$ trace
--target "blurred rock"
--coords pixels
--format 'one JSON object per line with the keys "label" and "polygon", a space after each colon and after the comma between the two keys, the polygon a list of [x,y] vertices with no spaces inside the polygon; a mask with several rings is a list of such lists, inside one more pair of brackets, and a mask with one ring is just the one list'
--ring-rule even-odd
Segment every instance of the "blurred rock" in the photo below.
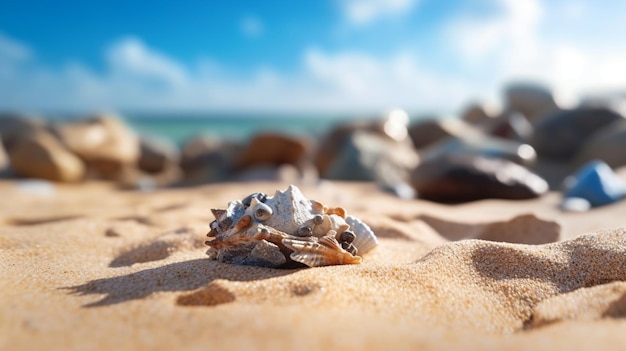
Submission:
{"label": "blurred rock", "polygon": [[410,137],[416,149],[422,149],[437,142],[450,137],[463,138],[477,136],[481,135],[480,130],[473,126],[459,119],[430,119],[416,122],[409,126],[408,131]]}
{"label": "blurred rock", "polygon": [[421,156],[423,162],[443,157],[447,155],[456,155],[479,156],[490,158],[499,158],[508,160],[526,166],[530,166],[534,164],[537,158],[535,150],[530,145],[515,141],[483,135],[482,137],[475,137],[463,139],[453,138],[449,138],[441,141],[422,151]]}
{"label": "blurred rock", "polygon": [[505,90],[506,110],[519,112],[525,116],[531,123],[541,116],[559,109],[551,91],[548,89],[539,85],[522,83],[517,83],[508,86]]}
{"label": "blurred rock", "polygon": [[230,179],[234,172],[234,162],[238,159],[243,147],[239,143],[220,141],[201,136],[191,139],[183,146],[180,164],[185,176],[185,183],[192,184],[197,184],[226,181]]}
{"label": "blurred rock", "polygon": [[601,161],[592,161],[577,171],[570,177],[565,180],[565,189],[563,195],[565,199],[574,198],[579,198],[587,200],[592,207],[602,206],[616,202],[622,199],[626,196],[626,183],[605,163]]}
{"label": "blurred rock", "polygon": [[614,122],[604,127],[593,134],[582,146],[581,150],[575,158],[573,164],[578,167],[593,160],[601,160],[605,162],[611,167],[615,168],[626,165],[626,119],[622,119]]}
{"label": "blurred rock", "polygon": [[235,169],[239,171],[260,166],[279,166],[285,164],[289,164],[298,167],[308,161],[311,156],[311,143],[297,138],[281,134],[267,133],[261,133],[252,137],[240,155],[235,165]]}
{"label": "blurred rock", "polygon": [[19,176],[37,178],[60,182],[73,182],[82,180],[85,174],[85,167],[82,161],[76,156],[67,150],[55,137],[44,131],[39,131],[17,141],[13,144],[9,152],[11,166]]}
{"label": "blurred rock", "polygon": [[329,179],[367,181],[375,181],[385,189],[392,190],[398,194],[394,189],[402,190],[402,185],[408,181],[410,171],[417,165],[419,158],[408,139],[401,142],[389,139],[376,133],[365,131],[357,131],[348,137],[343,147],[327,170],[322,176]]}
{"label": "blurred rock", "polygon": [[446,156],[421,163],[411,174],[411,183],[417,192],[420,198],[440,202],[461,202],[492,198],[509,199],[528,199],[537,197],[545,193],[548,189],[548,185],[543,179],[522,166],[506,160],[464,155],[446,155]]}
{"label": "blurred rock", "polygon": [[501,138],[524,142],[528,142],[532,139],[533,133],[533,127],[525,116],[518,112],[506,112],[491,120],[484,126],[487,133]]}
{"label": "blurred rock", "polygon": [[318,149],[315,154],[314,162],[321,175],[325,174],[341,152],[345,145],[354,133],[361,131],[370,133],[376,135],[394,142],[405,142],[409,138],[407,129],[409,118],[407,114],[403,110],[395,109],[384,115],[379,119],[352,121],[337,125],[333,128],[322,138],[318,144]]}
{"label": "blurred rock", "polygon": [[489,123],[495,116],[491,115],[486,107],[482,104],[474,103],[467,106],[461,115],[461,120],[470,124],[475,125],[480,125],[485,123]]}
{"label": "blurred rock", "polygon": [[9,166],[9,159],[2,142],[2,138],[0,136],[0,176],[4,175],[7,170]]}
{"label": "blurred rock", "polygon": [[75,153],[85,161],[89,168],[89,172],[96,177],[107,179],[115,179],[123,169],[129,165],[136,165],[140,154],[139,139],[118,116],[105,114],[90,118],[72,121],[55,126],[54,131],[69,150]]}
{"label": "blurred rock", "polygon": [[180,152],[175,144],[167,140],[154,138],[156,137],[140,136],[140,154],[138,162],[139,169],[145,172],[154,174],[162,172],[169,168],[179,164],[180,158]]}
{"label": "blurred rock", "polygon": [[381,118],[376,120],[354,121],[338,125],[331,130],[321,139],[315,158],[315,165],[323,178],[342,180],[376,181],[382,188],[402,197],[410,196],[407,183],[409,171],[415,167],[418,161],[418,156],[413,147],[408,134],[408,115],[403,110],[392,110]]}
{"label": "blurred rock", "polygon": [[35,116],[13,113],[0,113],[0,138],[6,150],[10,150],[13,145],[22,138],[23,138],[35,132],[45,130],[46,126],[45,122]]}
{"label": "blurred rock", "polygon": [[545,157],[560,160],[569,160],[576,155],[586,141],[593,133],[614,122],[624,120],[623,116],[609,109],[603,108],[590,108],[586,107],[572,110],[562,110],[543,117],[534,124],[534,135],[532,143],[540,157]]}
{"label": "blurred rock", "polygon": [[622,96],[618,93],[614,94],[590,96],[583,98],[580,104],[581,107],[590,108],[606,108],[614,111],[622,115],[622,116],[626,116],[626,96]]}
{"label": "blurred rock", "polygon": [[324,136],[321,139],[314,157],[314,162],[321,175],[323,176],[339,154],[350,136],[354,133],[360,130],[372,130],[371,124],[363,121],[357,121],[338,125],[333,128]]}

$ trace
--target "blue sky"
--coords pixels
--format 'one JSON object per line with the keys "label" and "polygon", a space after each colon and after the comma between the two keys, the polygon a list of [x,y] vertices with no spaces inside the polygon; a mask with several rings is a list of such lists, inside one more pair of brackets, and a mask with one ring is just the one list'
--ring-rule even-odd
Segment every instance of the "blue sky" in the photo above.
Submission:
{"label": "blue sky", "polygon": [[626,2],[615,0],[596,2],[589,0],[491,0],[443,1],[439,0],[189,1],[10,1],[0,0],[0,108],[33,111],[147,110],[196,111],[290,111],[376,112],[400,106],[410,111],[453,113],[474,99],[498,104],[500,90],[508,81],[534,81],[552,87],[562,101],[571,102],[586,92],[623,90],[626,85],[626,22],[622,18],[626,8]]}

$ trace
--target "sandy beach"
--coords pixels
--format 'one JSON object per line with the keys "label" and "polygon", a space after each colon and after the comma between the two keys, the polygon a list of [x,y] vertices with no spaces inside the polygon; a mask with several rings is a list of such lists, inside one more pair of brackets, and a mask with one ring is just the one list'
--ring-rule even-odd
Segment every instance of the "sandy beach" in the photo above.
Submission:
{"label": "sandy beach", "polygon": [[623,226],[624,201],[583,213],[565,213],[558,210],[559,193],[525,201],[485,200],[459,205],[443,205],[421,200],[403,200],[382,192],[371,183],[325,181],[300,188],[307,197],[342,207],[371,225],[381,243],[361,264],[288,270],[233,265],[207,259],[205,241],[212,217],[209,209],[223,207],[227,202],[256,191],[272,193],[289,185],[275,182],[229,183],[145,192],[116,190],[111,184],[94,182],[81,185],[57,185],[49,194],[30,193],[13,180],[0,182],[0,261],[3,279],[0,288],[1,350],[62,349],[66,350],[209,349],[333,349],[359,350],[382,349],[541,349],[621,349],[626,342],[624,315],[626,310],[626,235]]}

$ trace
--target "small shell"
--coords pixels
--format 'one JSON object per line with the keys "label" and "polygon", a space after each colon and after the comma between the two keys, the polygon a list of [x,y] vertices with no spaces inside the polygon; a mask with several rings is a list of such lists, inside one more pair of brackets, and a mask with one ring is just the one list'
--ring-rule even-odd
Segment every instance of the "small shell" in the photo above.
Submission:
{"label": "small shell", "polygon": [[292,260],[299,262],[311,267],[315,267],[342,264],[357,264],[361,263],[361,257],[353,255],[342,249],[340,245],[334,237],[336,233],[331,231],[329,236],[322,237],[316,242],[310,242],[288,239],[283,239],[283,244],[294,251],[290,256]]}
{"label": "small shell", "polygon": [[378,242],[377,238],[374,233],[369,226],[356,217],[348,215],[345,219],[346,223],[350,226],[351,230],[356,236],[352,244],[357,248],[359,256],[365,254],[369,252],[378,246]]}

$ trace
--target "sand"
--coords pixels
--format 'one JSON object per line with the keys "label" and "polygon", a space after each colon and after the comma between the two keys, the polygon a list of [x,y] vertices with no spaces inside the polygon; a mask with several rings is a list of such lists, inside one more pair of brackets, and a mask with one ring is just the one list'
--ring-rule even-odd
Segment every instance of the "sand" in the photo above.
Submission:
{"label": "sand", "polygon": [[204,241],[211,219],[210,210],[255,191],[269,192],[286,188],[287,184],[269,183],[223,184],[140,193],[119,191],[104,183],[59,186],[49,195],[23,192],[13,181],[0,182],[0,325],[2,350],[61,349],[65,350],[284,349],[364,350],[377,349],[437,350],[448,349],[490,350],[623,349],[626,340],[626,232],[623,228],[626,201],[584,213],[563,213],[558,210],[559,195],[554,192],[538,200],[518,201],[488,200],[455,206],[397,199],[366,183],[326,182],[318,186],[301,186],[304,195],[334,206],[341,206],[371,225],[380,238],[380,246],[359,265],[283,270],[230,265],[206,259]]}

